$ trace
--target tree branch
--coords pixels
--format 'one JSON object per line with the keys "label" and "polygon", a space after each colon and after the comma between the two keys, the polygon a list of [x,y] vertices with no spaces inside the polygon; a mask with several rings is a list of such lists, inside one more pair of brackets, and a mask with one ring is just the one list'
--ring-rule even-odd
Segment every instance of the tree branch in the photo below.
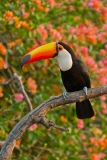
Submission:
{"label": "tree branch", "polygon": [[56,96],[51,98],[44,102],[33,110],[28,113],[27,115],[22,118],[22,120],[17,123],[17,124],[10,133],[4,144],[4,145],[1,150],[0,155],[0,160],[8,160],[11,155],[17,140],[18,140],[27,129],[28,128],[33,124],[35,123],[39,123],[43,124],[46,128],[50,128],[51,126],[59,129],[63,130],[62,127],[59,127],[50,121],[48,121],[45,117],[47,113],[48,112],[52,109],[61,105],[67,104],[75,102],[80,102],[86,99],[88,99],[100,96],[106,94],[107,94],[107,85],[103,85],[95,88],[92,88],[88,89],[87,95],[87,97],[83,91],[80,91],[74,92],[67,94],[67,99],[64,99],[62,95]]}
{"label": "tree branch", "polygon": [[21,80],[21,76],[18,76],[15,72],[12,77],[8,80],[4,82],[0,83],[0,85],[3,85],[4,86],[9,84],[15,80],[17,80],[18,85],[21,93],[22,93],[24,98],[30,112],[32,109],[32,105],[28,96],[25,90]]}

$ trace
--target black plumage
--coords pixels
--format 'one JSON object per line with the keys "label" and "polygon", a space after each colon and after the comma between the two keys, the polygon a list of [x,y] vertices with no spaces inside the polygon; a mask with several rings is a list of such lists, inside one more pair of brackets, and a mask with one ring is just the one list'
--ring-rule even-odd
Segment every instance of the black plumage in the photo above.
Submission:
{"label": "black plumage", "polygon": [[[81,90],[86,86],[88,88],[90,88],[91,87],[90,82],[90,80],[87,68],[86,67],[83,62],[79,60],[76,56],[74,52],[69,46],[62,42],[57,43],[61,45],[65,48],[63,49],[65,49],[70,53],[73,63],[72,67],[69,70],[65,71],[59,70],[61,71],[61,75],[64,86],[67,92],[72,92]],[[76,112],[77,116],[79,119],[90,118],[93,116],[94,116],[94,112],[91,104],[89,100],[85,100],[81,102],[76,102]]]}

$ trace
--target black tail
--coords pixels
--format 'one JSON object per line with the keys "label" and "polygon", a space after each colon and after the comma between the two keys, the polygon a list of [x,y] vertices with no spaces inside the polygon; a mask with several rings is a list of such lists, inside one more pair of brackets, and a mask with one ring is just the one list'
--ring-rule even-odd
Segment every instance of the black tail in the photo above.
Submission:
{"label": "black tail", "polygon": [[78,118],[81,119],[90,118],[94,116],[94,112],[90,102],[89,100],[84,100],[86,101],[78,102],[76,104],[76,113]]}

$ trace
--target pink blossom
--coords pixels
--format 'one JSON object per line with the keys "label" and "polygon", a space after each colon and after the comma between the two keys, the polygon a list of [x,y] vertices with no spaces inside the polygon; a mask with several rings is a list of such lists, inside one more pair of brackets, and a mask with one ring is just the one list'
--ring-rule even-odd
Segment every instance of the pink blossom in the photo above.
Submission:
{"label": "pink blossom", "polygon": [[87,57],[83,57],[84,62],[88,65],[86,66],[88,66],[92,69],[95,70],[93,69],[97,69],[97,65],[93,58],[90,56],[85,56]]}
{"label": "pink blossom", "polygon": [[89,8],[90,7],[94,6],[94,4],[91,0],[88,4]]}
{"label": "pink blossom", "polygon": [[8,63],[6,61],[4,64],[4,69],[7,69],[8,67]]}
{"label": "pink blossom", "polygon": [[101,12],[104,16],[105,15],[107,14],[107,7],[103,7],[101,10]]}
{"label": "pink blossom", "polygon": [[41,24],[37,27],[41,30],[43,30],[45,28],[44,25],[45,24]]}
{"label": "pink blossom", "polygon": [[81,56],[81,53],[78,51],[77,50],[76,54],[78,57]]}
{"label": "pink blossom", "polygon": [[59,31],[58,33],[57,31],[55,39],[56,38],[59,42],[62,38],[62,37]]}
{"label": "pink blossom", "polygon": [[43,30],[41,30],[41,32],[42,38],[46,39],[48,36],[47,30],[45,29]]}
{"label": "pink blossom", "polygon": [[105,57],[100,61],[103,63],[103,68],[104,66],[107,67],[107,56]]}
{"label": "pink blossom", "polygon": [[78,49],[78,47],[77,43],[74,42],[72,45],[77,49]]}
{"label": "pink blossom", "polygon": [[83,54],[84,55],[88,55],[88,47],[82,46],[81,45],[80,49]]}
{"label": "pink blossom", "polygon": [[38,38],[38,43],[39,41],[40,45],[46,44],[46,43],[45,39],[41,38]]}
{"label": "pink blossom", "polygon": [[82,140],[85,140],[86,139],[86,135],[84,134],[83,134],[80,136]]}
{"label": "pink blossom", "polygon": [[104,110],[105,108],[106,110],[107,106],[105,102],[103,102],[102,104],[101,102],[101,106]]}
{"label": "pink blossom", "polygon": [[18,102],[22,101],[24,97],[23,96],[21,93],[17,93],[13,95],[15,96],[14,97],[17,102]]}
{"label": "pink blossom", "polygon": [[105,109],[103,109],[102,112],[103,114],[107,114],[107,108]]}
{"label": "pink blossom", "polygon": [[107,50],[107,43],[105,46],[106,52]]}
{"label": "pink blossom", "polygon": [[100,83],[102,84],[106,84],[107,82],[107,77],[105,76],[100,76]]}
{"label": "pink blossom", "polygon": [[90,0],[88,4],[88,6],[94,8],[95,10],[99,10],[100,8],[101,3],[100,2],[99,0]]}
{"label": "pink blossom", "polygon": [[54,38],[59,41],[60,39],[61,41],[62,37],[60,33],[61,32],[59,32],[55,29],[51,29],[50,31],[50,35]]}
{"label": "pink blossom", "polygon": [[102,61],[103,60],[99,61],[98,64],[101,66],[99,67],[104,67],[104,65]]}
{"label": "pink blossom", "polygon": [[47,27],[48,30],[52,29],[52,25],[50,24],[48,24]]}
{"label": "pink blossom", "polygon": [[48,2],[51,7],[55,6],[55,1],[53,0],[48,0]]}
{"label": "pink blossom", "polygon": [[99,33],[97,36],[98,40],[102,42],[103,43],[105,43],[106,40],[105,33],[101,32],[103,33]]}
{"label": "pink blossom", "polygon": [[82,29],[86,26],[85,25],[81,23],[81,24],[78,25],[79,30],[80,29]]}
{"label": "pink blossom", "polygon": [[107,31],[107,24],[104,24],[103,26],[103,30]]}
{"label": "pink blossom", "polygon": [[89,139],[92,144],[96,143],[95,142],[95,138],[94,137],[90,137],[90,139]]}
{"label": "pink blossom", "polygon": [[39,25],[37,31],[38,29],[38,31],[41,35],[43,39],[46,39],[48,36],[47,30],[45,28],[44,24],[40,24],[42,25]]}
{"label": "pink blossom", "polygon": [[100,100],[105,101],[106,100],[106,96],[105,95],[101,95],[103,96],[100,96]]}
{"label": "pink blossom", "polygon": [[32,131],[38,128],[38,125],[36,124],[34,124],[29,127],[29,131]]}
{"label": "pink blossom", "polygon": [[24,16],[22,17],[26,19],[29,18],[29,13],[25,12],[24,11],[22,15]]}
{"label": "pink blossom", "polygon": [[100,53],[103,57],[107,52],[105,49],[100,49]]}
{"label": "pink blossom", "polygon": [[77,30],[76,28],[76,33],[74,33],[78,36],[79,35],[85,34],[89,34],[89,32],[87,28],[84,24],[79,24]]}
{"label": "pink blossom", "polygon": [[70,33],[73,34],[77,33],[76,32],[76,29],[73,27],[70,28]]}
{"label": "pink blossom", "polygon": [[106,155],[103,153],[99,153],[98,155],[100,159],[104,158]]}
{"label": "pink blossom", "polygon": [[80,119],[79,119],[77,123],[77,128],[80,129],[84,128],[84,121]]}

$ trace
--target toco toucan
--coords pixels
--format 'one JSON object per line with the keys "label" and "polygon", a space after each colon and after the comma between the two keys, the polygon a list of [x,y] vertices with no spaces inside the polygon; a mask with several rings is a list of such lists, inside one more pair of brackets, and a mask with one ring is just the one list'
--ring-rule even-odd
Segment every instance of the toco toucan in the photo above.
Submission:
{"label": "toco toucan", "polygon": [[[24,56],[21,61],[21,67],[25,66],[26,65],[35,61],[39,61],[39,60],[51,58],[56,57],[58,61],[60,69],[62,80],[62,81],[67,92],[64,92],[63,96],[66,98],[66,93],[69,92],[80,91],[82,88],[87,95],[87,88],[90,88],[90,81],[87,68],[86,67],[83,62],[78,59],[75,54],[72,48],[66,44],[62,42],[52,42],[47,44],[46,44],[39,47],[31,51]],[[81,102],[76,102],[76,113],[78,118],[81,119],[90,118],[94,116],[94,112],[90,102],[89,100],[85,100]]]}

